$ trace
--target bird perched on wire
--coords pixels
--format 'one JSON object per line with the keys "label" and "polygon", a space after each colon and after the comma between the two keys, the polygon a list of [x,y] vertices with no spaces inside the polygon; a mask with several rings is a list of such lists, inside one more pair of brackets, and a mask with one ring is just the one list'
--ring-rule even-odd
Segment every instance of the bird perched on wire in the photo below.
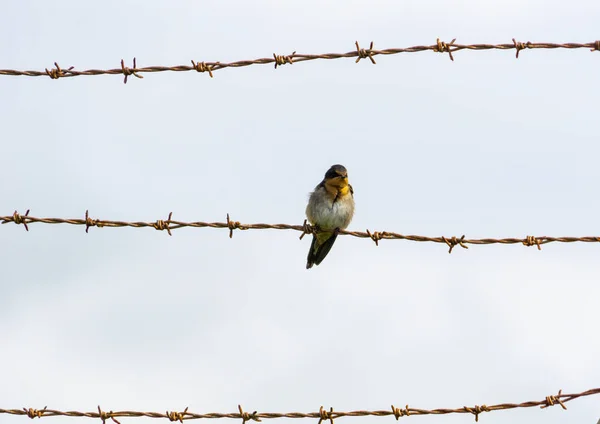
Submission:
{"label": "bird perched on wire", "polygon": [[348,172],[344,166],[338,164],[330,167],[321,182],[310,195],[309,201],[306,210],[306,215],[311,224],[316,227],[317,232],[313,234],[313,238],[307,258],[307,269],[320,264],[327,255],[335,241],[340,230],[347,228],[353,217],[355,204],[353,197],[353,188],[348,182]]}

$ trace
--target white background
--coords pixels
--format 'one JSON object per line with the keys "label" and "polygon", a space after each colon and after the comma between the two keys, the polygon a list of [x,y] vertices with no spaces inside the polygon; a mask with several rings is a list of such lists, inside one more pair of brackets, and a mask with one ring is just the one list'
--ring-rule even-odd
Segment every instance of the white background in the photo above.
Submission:
{"label": "white background", "polygon": [[[320,405],[337,410],[388,409],[391,404],[427,409],[543,399],[561,389],[573,393],[600,386],[599,298],[600,244],[548,244],[540,251],[523,245],[457,247],[450,256],[445,245],[383,240],[378,248],[369,240],[342,236],[322,265],[307,271],[304,263],[311,239],[290,231],[236,231],[230,241],[227,230],[180,229],[171,236],[151,229],[106,229],[32,224],[28,233],[19,225],[0,226],[0,407],[95,411],[98,404],[105,410],[236,412],[238,404],[260,412],[317,411]],[[429,52],[376,57],[377,65],[352,59],[298,63],[275,69],[270,65],[218,71],[213,79],[197,72],[148,74],[143,79],[103,76],[58,79],[1,76],[0,216],[30,208],[33,216],[82,218],[87,208],[93,218],[154,221],[174,212],[174,220],[223,221],[228,211],[236,221],[301,224],[308,195],[332,163],[347,166],[358,206],[351,228],[436,236],[499,237],[600,235],[598,117],[600,53],[583,50],[524,50],[517,61],[513,51],[457,52],[453,63],[445,55]],[[118,68],[121,59],[143,66],[250,59],[278,54],[352,51],[354,40],[380,48],[434,44],[437,37],[462,43],[553,42],[588,42],[598,39],[599,1],[301,1],[170,2],[123,1],[6,2],[0,15],[0,69],[43,69],[57,62],[65,69]],[[600,416],[598,396],[543,410],[536,408],[486,413],[479,418],[486,423],[595,423]],[[472,422],[470,414],[405,418],[422,424]],[[343,423],[392,423],[389,418],[340,418]],[[88,422],[88,418],[43,418],[54,424]],[[29,418],[1,415],[1,423],[24,424]],[[121,423],[152,421],[122,418]]]}

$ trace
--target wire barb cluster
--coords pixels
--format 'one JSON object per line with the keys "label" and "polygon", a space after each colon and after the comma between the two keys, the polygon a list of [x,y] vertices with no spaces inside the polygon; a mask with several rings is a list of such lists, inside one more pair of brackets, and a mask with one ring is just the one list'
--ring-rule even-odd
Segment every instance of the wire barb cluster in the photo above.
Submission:
{"label": "wire barb cluster", "polygon": [[13,409],[0,409],[0,414],[5,414],[35,418],[54,416],[98,418],[104,423],[109,419],[116,423],[121,424],[116,418],[129,417],[163,418],[173,422],[177,421],[181,423],[185,420],[194,419],[216,419],[225,418],[242,420],[242,424],[251,421],[260,422],[264,419],[291,418],[304,418],[319,419],[318,424],[322,424],[328,421],[333,424],[335,419],[343,417],[357,417],[374,416],[378,417],[393,416],[398,420],[402,417],[421,415],[472,414],[477,422],[481,413],[522,408],[540,407],[541,409],[559,404],[566,411],[565,403],[578,398],[600,394],[600,387],[575,394],[563,394],[561,389],[557,395],[551,395],[540,401],[531,401],[519,403],[505,403],[493,405],[485,405],[465,406],[453,409],[441,408],[431,410],[411,408],[407,405],[403,409],[391,405],[391,409],[385,410],[359,410],[346,412],[336,411],[331,406],[328,410],[321,406],[318,412],[301,413],[297,412],[279,413],[260,413],[256,411],[248,413],[238,404],[238,413],[198,413],[190,412],[187,407],[181,412],[167,410],[164,414],[156,412],[124,411],[103,411],[98,405],[98,412],[62,411],[45,408],[39,410],[31,408]]}
{"label": "wire barb cluster", "polygon": [[138,78],[143,78],[142,73],[197,71],[202,73],[207,72],[212,79],[214,71],[229,68],[237,68],[255,65],[273,64],[276,70],[278,66],[306,61],[339,59],[356,57],[356,64],[362,59],[369,59],[372,64],[376,64],[374,56],[381,55],[394,55],[402,53],[412,53],[426,51],[432,51],[438,53],[448,53],[450,59],[454,61],[454,53],[463,50],[479,51],[490,50],[516,50],[516,58],[519,59],[519,53],[525,49],[576,49],[587,48],[591,51],[600,51],[600,40],[587,43],[576,43],[520,42],[513,38],[512,43],[496,44],[456,44],[456,38],[449,42],[442,41],[438,38],[435,44],[414,46],[402,48],[391,48],[380,50],[374,49],[374,42],[370,43],[369,49],[361,48],[358,41],[354,43],[357,49],[344,53],[302,54],[295,51],[289,55],[280,55],[273,53],[273,58],[262,58],[229,62],[197,62],[191,60],[192,66],[185,65],[169,66],[157,66],[137,67],[136,58],[133,59],[133,67],[126,67],[123,59],[120,67],[112,69],[91,69],[80,71],[75,70],[73,66],[63,69],[55,61],[54,68],[43,71],[26,70],[0,69],[0,75],[37,77],[38,76],[48,76],[52,79],[80,76],[115,75],[124,75],[124,83],[127,83],[128,77],[132,75]]}
{"label": "wire barb cluster", "polygon": [[[232,220],[228,214],[225,222],[187,222],[172,220],[173,212],[170,212],[166,220],[159,219],[153,222],[134,221],[136,222],[92,219],[86,209],[84,218],[41,218],[30,216],[28,210],[23,216],[16,211],[11,215],[0,216],[0,224],[14,223],[18,225],[23,225],[28,232],[30,230],[28,224],[36,223],[49,224],[64,224],[85,226],[86,234],[91,227],[132,228],[153,228],[160,231],[165,231],[171,236],[173,230],[186,227],[197,228],[213,228],[229,230],[229,237],[232,238],[234,230],[262,230],[269,229],[298,231],[302,233],[299,238],[301,239],[307,234],[315,234],[323,232],[327,232],[309,224],[306,219],[302,225],[255,223],[257,224],[245,224]],[[362,238],[370,238],[378,247],[381,240],[406,240],[416,242],[430,242],[448,245],[450,254],[456,245],[468,250],[468,244],[475,245],[508,244],[521,244],[528,247],[535,246],[541,251],[541,245],[554,242],[565,243],[581,242],[586,243],[600,243],[600,236],[569,237],[529,236],[522,238],[493,238],[467,239],[465,235],[448,237],[432,237],[416,235],[407,235],[385,231],[371,231],[367,228],[366,232],[341,230],[337,233]]]}

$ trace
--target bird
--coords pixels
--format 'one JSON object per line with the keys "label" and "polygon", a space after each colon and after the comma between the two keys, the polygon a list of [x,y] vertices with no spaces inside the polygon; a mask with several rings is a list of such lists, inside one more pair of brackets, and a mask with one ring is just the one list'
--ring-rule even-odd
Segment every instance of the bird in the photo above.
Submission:
{"label": "bird", "polygon": [[343,165],[336,164],[331,166],[321,181],[310,194],[308,204],[306,208],[306,215],[309,221],[318,230],[313,234],[313,238],[307,258],[306,269],[310,269],[314,265],[319,265],[327,255],[335,241],[340,230],[346,229],[353,218],[355,206],[352,187],[348,182],[348,171]]}

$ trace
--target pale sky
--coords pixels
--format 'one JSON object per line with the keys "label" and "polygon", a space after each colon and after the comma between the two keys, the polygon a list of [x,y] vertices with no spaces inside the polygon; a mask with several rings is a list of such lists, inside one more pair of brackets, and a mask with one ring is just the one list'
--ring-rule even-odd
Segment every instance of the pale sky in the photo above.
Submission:
{"label": "pale sky", "polygon": [[[341,235],[321,266],[304,269],[310,239],[292,231],[236,231],[231,241],[225,229],[179,229],[172,236],[150,229],[117,229],[31,224],[29,233],[20,225],[0,225],[0,376],[0,408],[44,408],[85,411],[110,410],[236,412],[238,403],[251,412],[317,412],[320,405],[342,411],[410,406],[427,409],[540,400],[559,391],[575,393],[600,386],[599,298],[600,244],[550,244],[539,250],[521,245],[457,247],[450,256],[445,245],[394,240],[379,243]],[[358,207],[350,230],[390,231],[431,236],[503,237],[548,236],[600,236],[598,112],[600,53],[581,50],[524,50],[516,61],[513,51],[457,52],[453,63],[444,55],[431,52],[376,57],[377,65],[345,59],[220,70],[212,77],[194,72],[149,74],[123,85],[121,75],[60,79],[0,76],[2,131],[0,216],[28,210],[36,217],[82,218],[87,208],[93,218],[134,221],[165,219],[169,212],[182,221],[224,221],[226,214],[243,223],[302,223],[308,195],[332,163],[347,167]],[[282,54],[344,52],[373,41],[378,49],[435,43],[436,38],[463,43],[556,42],[590,42],[599,38],[600,2],[594,1],[248,1],[118,1],[7,2],[0,15],[0,69],[43,70],[57,62],[65,69],[115,68],[136,58],[139,66],[188,64],[194,61],[234,61]],[[599,395],[542,410],[535,408],[483,413],[480,423],[596,423],[600,415]],[[421,424],[474,422],[470,414],[401,418]],[[380,424],[393,422],[394,417],[340,418],[335,423]],[[43,424],[89,423],[91,418],[43,418]],[[0,415],[0,424],[25,424],[27,416]],[[121,424],[169,421],[123,418]]]}

